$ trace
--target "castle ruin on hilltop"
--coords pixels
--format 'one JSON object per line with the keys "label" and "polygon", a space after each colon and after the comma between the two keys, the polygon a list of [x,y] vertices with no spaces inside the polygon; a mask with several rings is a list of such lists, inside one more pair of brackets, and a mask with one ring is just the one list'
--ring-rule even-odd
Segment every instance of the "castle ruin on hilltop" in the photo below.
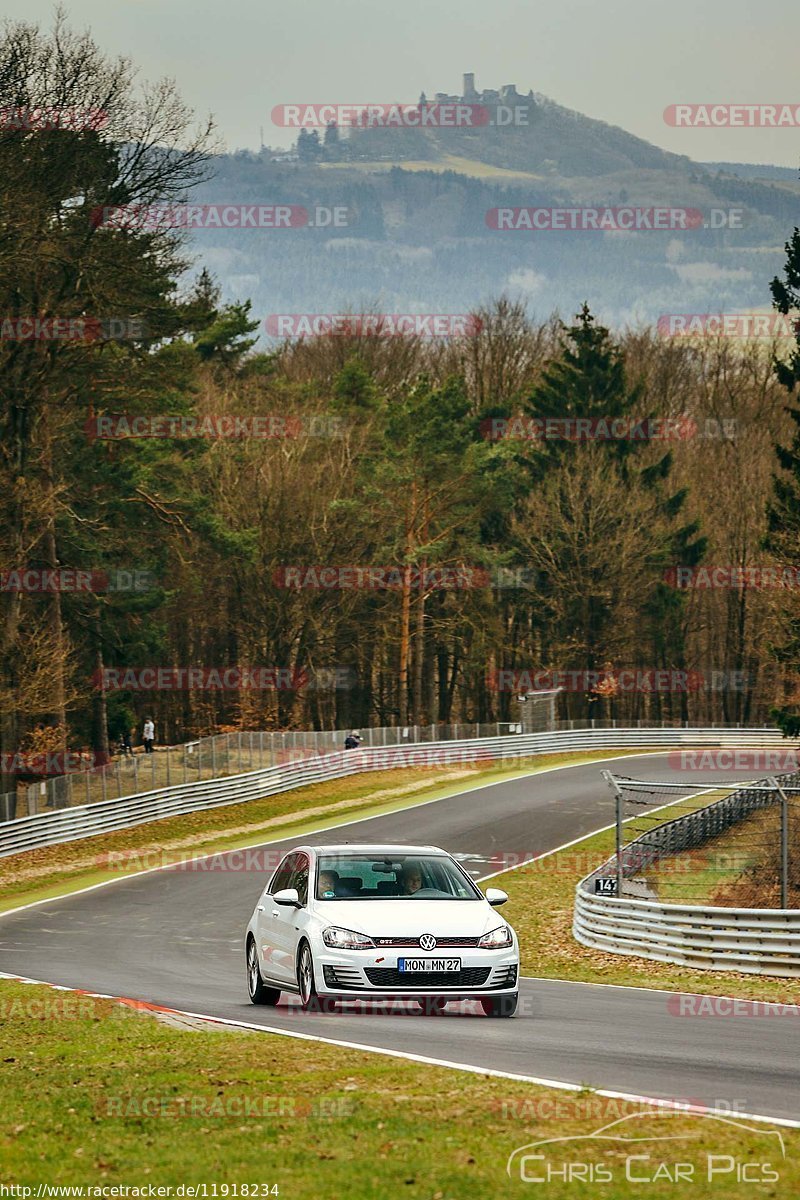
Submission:
{"label": "castle ruin on hilltop", "polygon": [[[532,89],[525,95],[518,93],[515,84],[503,85],[499,90],[491,89],[475,90],[475,74],[471,72],[463,74],[462,95],[460,96],[437,92],[434,97],[435,103],[459,103],[482,104],[488,107],[507,106],[505,107],[525,106],[534,107],[535,101]],[[420,102],[427,102],[424,93],[420,96]]]}

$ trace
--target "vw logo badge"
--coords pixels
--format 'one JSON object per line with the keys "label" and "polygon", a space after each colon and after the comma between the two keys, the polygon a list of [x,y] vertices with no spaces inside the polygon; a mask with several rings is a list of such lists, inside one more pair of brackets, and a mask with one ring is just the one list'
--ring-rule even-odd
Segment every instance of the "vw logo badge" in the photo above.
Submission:
{"label": "vw logo badge", "polygon": [[422,949],[426,951],[431,951],[435,949],[437,944],[436,939],[432,934],[423,934],[419,940],[419,944]]}

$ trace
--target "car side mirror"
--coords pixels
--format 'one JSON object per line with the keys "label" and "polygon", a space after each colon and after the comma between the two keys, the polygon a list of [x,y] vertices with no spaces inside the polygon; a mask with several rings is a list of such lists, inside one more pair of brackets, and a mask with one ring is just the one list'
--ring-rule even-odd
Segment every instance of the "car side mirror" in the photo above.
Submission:
{"label": "car side mirror", "polygon": [[298,890],[292,888],[288,888],[277,891],[272,897],[273,902],[282,906],[293,907],[302,908],[299,898]]}
{"label": "car side mirror", "polygon": [[497,888],[488,888],[485,893],[485,897],[488,903],[493,907],[499,907],[507,902],[508,896],[506,892]]}

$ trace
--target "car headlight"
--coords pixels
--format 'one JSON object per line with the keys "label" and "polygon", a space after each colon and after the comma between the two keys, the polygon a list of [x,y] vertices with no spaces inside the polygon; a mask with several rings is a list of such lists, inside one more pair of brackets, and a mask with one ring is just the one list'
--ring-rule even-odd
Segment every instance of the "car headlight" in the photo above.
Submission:
{"label": "car headlight", "polygon": [[322,934],[322,940],[326,946],[339,949],[375,949],[375,943],[367,936],[348,929],[336,927],[327,927]]}
{"label": "car headlight", "polygon": [[510,928],[506,925],[502,925],[483,935],[478,941],[477,946],[480,948],[485,948],[496,949],[509,947],[513,944],[513,940]]}

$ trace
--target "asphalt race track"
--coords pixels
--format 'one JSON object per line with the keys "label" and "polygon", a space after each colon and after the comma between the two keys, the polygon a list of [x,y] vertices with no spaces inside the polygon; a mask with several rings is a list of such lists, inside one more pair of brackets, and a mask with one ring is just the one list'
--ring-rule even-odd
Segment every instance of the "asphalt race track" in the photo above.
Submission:
{"label": "asphalt race track", "polygon": [[[265,870],[190,870],[183,867],[157,871],[0,918],[0,972],[142,1001],[186,1011],[427,1056],[437,1060],[782,1118],[799,1119],[800,1009],[782,1017],[686,1017],[678,1014],[679,999],[670,993],[527,978],[521,981],[519,1014],[514,1020],[493,1020],[475,1014],[469,1006],[454,1006],[441,1016],[424,1016],[412,1004],[404,1014],[386,1015],[359,1004],[331,1015],[304,1015],[293,1000],[273,1009],[250,1005],[245,986],[243,932],[264,882]],[[440,845],[459,856],[476,879],[500,868],[495,855],[531,855],[554,848],[613,821],[612,796],[599,775],[604,763],[566,768],[485,787],[385,816],[356,821],[308,841],[382,841]],[[658,780],[679,779],[664,752],[615,761],[617,771]],[[291,846],[294,841],[269,843],[270,851]]]}

